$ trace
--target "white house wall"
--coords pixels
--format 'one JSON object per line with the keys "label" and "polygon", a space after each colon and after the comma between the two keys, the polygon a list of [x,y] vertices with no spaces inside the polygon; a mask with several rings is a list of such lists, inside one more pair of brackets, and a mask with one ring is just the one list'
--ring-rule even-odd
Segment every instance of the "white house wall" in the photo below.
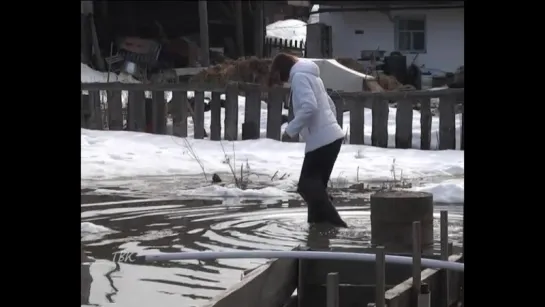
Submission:
{"label": "white house wall", "polygon": [[[321,13],[313,20],[332,26],[333,52],[334,57],[347,57],[356,59],[360,57],[360,50],[374,50],[378,48],[387,51],[387,55],[394,50],[395,42],[394,35],[395,27],[386,14],[378,12],[331,12]],[[392,11],[391,16],[426,15],[427,43],[427,52],[419,55],[416,62],[420,65],[424,64],[427,68],[453,72],[464,63],[464,9],[442,9],[441,10],[401,11]],[[407,63],[411,63],[415,55],[407,53]],[[363,30],[365,34],[355,34],[355,30]]]}

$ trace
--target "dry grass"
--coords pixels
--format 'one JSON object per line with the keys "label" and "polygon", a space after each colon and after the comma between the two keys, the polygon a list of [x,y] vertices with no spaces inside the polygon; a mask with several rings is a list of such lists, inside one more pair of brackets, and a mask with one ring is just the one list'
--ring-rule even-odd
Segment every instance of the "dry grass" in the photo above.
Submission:
{"label": "dry grass", "polygon": [[237,82],[256,83],[265,85],[267,80],[272,60],[267,58],[263,59],[260,59],[256,57],[248,57],[246,58],[240,58],[236,60],[227,60],[223,63],[209,67],[209,68],[197,74],[190,79],[190,82],[203,83],[203,82],[224,85],[230,82]]}

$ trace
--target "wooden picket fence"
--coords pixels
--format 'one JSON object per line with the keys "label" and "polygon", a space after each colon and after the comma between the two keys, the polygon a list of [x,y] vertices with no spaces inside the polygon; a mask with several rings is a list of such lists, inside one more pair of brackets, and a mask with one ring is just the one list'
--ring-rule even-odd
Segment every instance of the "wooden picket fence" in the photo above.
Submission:
{"label": "wooden picket fence", "polygon": [[[205,135],[204,116],[205,99],[204,92],[211,92],[210,110],[211,116],[209,140],[237,140],[239,135],[238,127],[239,119],[238,95],[246,96],[242,139],[259,139],[262,92],[267,92],[267,115],[266,138],[281,140],[282,109],[289,96],[289,89],[285,88],[265,89],[255,84],[239,83],[231,83],[226,86],[207,84],[135,84],[113,83],[82,83],[82,127],[90,129],[104,129],[105,125],[110,130],[123,130],[147,132],[150,124],[152,133],[167,134],[167,106],[165,98],[165,91],[172,91],[171,107],[170,107],[173,125],[173,135],[187,138],[188,126],[187,116],[193,116],[194,139],[203,139]],[[455,109],[457,101],[463,101],[464,89],[446,89],[433,91],[386,92],[381,93],[359,92],[354,93],[336,92],[331,95],[337,107],[337,121],[343,126],[343,111],[350,111],[349,144],[364,144],[364,108],[372,109],[372,118],[371,145],[381,147],[388,147],[388,123],[389,101],[397,100],[395,148],[411,148],[413,135],[413,104],[420,103],[421,142],[420,148],[426,150],[431,148],[432,137],[438,137],[438,149],[456,149]],[[432,136],[431,130],[432,126],[431,98],[439,98],[439,136]],[[103,122],[101,106],[101,91],[107,92],[107,123]],[[145,92],[152,93],[151,115],[146,116],[145,99]],[[128,104],[125,117],[122,105],[122,91],[128,91]],[[464,113],[462,109],[460,149],[464,149]],[[221,123],[221,94],[225,94],[225,122]],[[194,108],[188,108],[187,91],[194,91]],[[221,135],[221,125],[224,124],[224,136]],[[294,118],[290,108],[289,120]]]}
{"label": "wooden picket fence", "polygon": [[305,57],[306,44],[304,40],[299,41],[295,40],[284,39],[271,37],[266,37],[265,40],[264,49],[266,57],[274,57],[277,53],[284,52],[290,53],[301,57]]}

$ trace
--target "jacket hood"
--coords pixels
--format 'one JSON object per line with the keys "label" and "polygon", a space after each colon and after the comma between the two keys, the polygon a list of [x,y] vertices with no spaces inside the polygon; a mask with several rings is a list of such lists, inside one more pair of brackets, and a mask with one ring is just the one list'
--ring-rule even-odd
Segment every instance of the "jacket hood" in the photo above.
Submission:
{"label": "jacket hood", "polygon": [[304,59],[299,59],[293,66],[290,71],[290,75],[289,80],[290,83],[292,78],[295,73],[306,73],[311,74],[317,77],[320,77],[320,71],[318,65],[316,64],[312,61]]}

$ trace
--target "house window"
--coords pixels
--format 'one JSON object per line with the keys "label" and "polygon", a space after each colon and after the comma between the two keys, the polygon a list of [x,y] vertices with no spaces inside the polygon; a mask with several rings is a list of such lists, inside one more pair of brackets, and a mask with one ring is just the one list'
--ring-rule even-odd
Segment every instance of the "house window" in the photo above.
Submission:
{"label": "house window", "polygon": [[426,53],[426,22],[425,17],[416,17],[412,16],[410,17],[397,17],[395,24],[395,40],[396,50],[401,52],[418,53]]}

